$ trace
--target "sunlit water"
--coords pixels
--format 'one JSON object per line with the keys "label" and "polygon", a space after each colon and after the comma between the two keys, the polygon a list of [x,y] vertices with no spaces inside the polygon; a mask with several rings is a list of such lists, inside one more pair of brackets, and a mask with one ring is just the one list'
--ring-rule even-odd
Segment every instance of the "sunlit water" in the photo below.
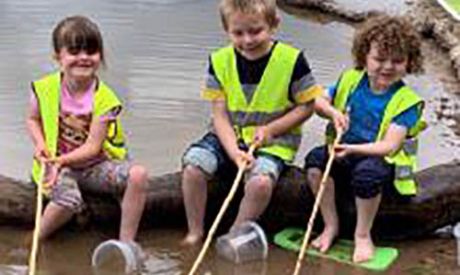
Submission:
{"label": "sunlit water", "polygon": [[[1,174],[24,180],[28,177],[32,147],[25,130],[25,111],[29,96],[30,81],[54,69],[55,65],[51,58],[50,33],[57,21],[68,15],[83,14],[92,17],[101,27],[107,52],[107,68],[101,72],[102,77],[119,92],[125,103],[124,122],[127,131],[131,153],[137,160],[147,166],[153,176],[179,169],[181,154],[189,143],[201,135],[209,118],[209,106],[199,98],[200,88],[209,52],[226,43],[217,12],[217,0],[82,0],[78,1],[62,0],[48,0],[24,1],[0,0],[0,116],[0,160]],[[277,37],[304,49],[318,82],[328,85],[333,83],[342,69],[350,65],[349,50],[353,29],[339,22],[322,25],[304,20],[282,13],[282,24]],[[83,233],[67,232],[63,233],[46,245],[40,263],[47,274],[90,274],[89,260],[91,251],[100,241],[116,236],[115,232],[107,233],[89,230]],[[422,168],[452,160],[458,152],[458,146],[452,146],[452,131],[445,125],[439,123],[433,110],[440,97],[449,97],[434,77],[427,75],[407,80],[427,99],[427,119],[432,125],[423,137],[420,162]],[[178,245],[183,230],[153,231],[140,233],[140,242],[152,257],[147,274],[175,274],[186,271],[193,261],[197,251],[184,251]],[[218,258],[211,250],[203,265],[203,271],[209,270],[216,274],[282,274],[294,266],[296,256],[272,247],[268,263],[248,265],[236,267]],[[322,142],[323,122],[315,118],[306,124],[301,153],[297,159],[299,164],[307,149]],[[21,243],[22,233],[9,229],[0,229],[0,264],[7,251]],[[342,272],[350,273],[354,270],[341,265],[329,264],[317,266],[315,270],[331,274]],[[361,7],[382,8],[371,1],[343,0],[340,3],[352,3]],[[404,8],[402,1],[389,1],[388,9],[395,7]]]}

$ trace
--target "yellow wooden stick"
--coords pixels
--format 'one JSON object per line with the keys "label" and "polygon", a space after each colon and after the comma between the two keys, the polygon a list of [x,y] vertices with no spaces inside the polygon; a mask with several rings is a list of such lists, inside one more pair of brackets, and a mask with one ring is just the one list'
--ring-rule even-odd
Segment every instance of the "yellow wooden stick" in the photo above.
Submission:
{"label": "yellow wooden stick", "polygon": [[[200,264],[203,259],[208,248],[210,244],[214,234],[217,229],[218,225],[235,194],[238,188],[239,183],[243,175],[247,165],[245,162],[239,169],[236,177],[228,194],[211,227],[209,231],[206,239],[199,254],[192,267],[192,268],[188,274],[191,275],[195,274]],[[252,144],[248,152],[249,155],[253,155],[256,145]]]}
{"label": "yellow wooden stick", "polygon": [[43,189],[44,179],[46,168],[43,162],[41,170],[38,184],[36,202],[35,225],[33,234],[33,238],[31,252],[29,259],[29,270],[28,275],[35,275],[36,267],[36,262],[38,247],[38,243],[40,231],[40,227],[43,205]]}
{"label": "yellow wooden stick", "polygon": [[313,209],[310,218],[308,222],[307,230],[305,234],[301,248],[298,257],[293,275],[298,275],[300,271],[305,253],[308,246],[308,242],[310,237],[314,222],[326,185],[326,181],[331,169],[333,161],[335,157],[335,152],[334,148],[340,141],[342,133],[341,135],[340,131],[337,135],[332,148],[330,152],[329,158],[322,176],[318,193],[317,193]]}

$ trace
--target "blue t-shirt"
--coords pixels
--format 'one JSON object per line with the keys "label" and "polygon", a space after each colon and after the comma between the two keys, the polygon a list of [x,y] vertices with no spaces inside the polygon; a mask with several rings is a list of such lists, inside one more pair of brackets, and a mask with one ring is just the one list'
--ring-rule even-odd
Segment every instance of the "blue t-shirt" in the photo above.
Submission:
{"label": "blue t-shirt", "polygon": [[[379,131],[379,127],[383,117],[385,108],[396,91],[405,84],[401,81],[397,82],[391,85],[386,92],[380,94],[376,94],[370,89],[369,80],[366,73],[354,91],[350,96],[347,102],[347,109],[349,113],[350,124],[348,130],[342,138],[342,142],[352,144],[375,142]],[[391,122],[408,129],[412,128],[418,120],[420,115],[417,106],[415,105],[394,118]],[[337,90],[337,84],[328,89],[330,98],[334,98]]]}

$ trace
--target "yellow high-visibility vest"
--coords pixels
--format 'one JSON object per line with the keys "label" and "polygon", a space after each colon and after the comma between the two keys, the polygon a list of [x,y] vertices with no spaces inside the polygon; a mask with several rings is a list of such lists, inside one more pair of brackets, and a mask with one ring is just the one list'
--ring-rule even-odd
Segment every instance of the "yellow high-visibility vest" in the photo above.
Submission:
{"label": "yellow high-visibility vest", "polygon": [[[394,184],[397,191],[403,195],[414,195],[417,191],[417,185],[414,178],[416,167],[416,155],[418,144],[418,134],[426,128],[426,122],[420,117],[415,126],[409,129],[407,136],[400,149],[391,155],[385,157],[386,162],[395,165],[395,175]],[[393,119],[405,111],[414,106],[418,106],[420,114],[422,114],[424,102],[413,90],[405,85],[397,90],[388,103],[384,111],[383,117],[379,127],[379,131],[375,140],[382,140]],[[358,85],[364,76],[364,71],[356,70],[348,70],[343,73],[339,81],[336,94],[334,98],[333,105],[340,111],[345,112],[347,101]]]}
{"label": "yellow high-visibility vest", "polygon": [[[61,86],[61,75],[59,71],[48,75],[41,79],[32,83],[32,87],[37,99],[40,113],[46,146],[52,157],[55,157],[57,152],[57,145],[59,121],[60,98]],[[119,118],[118,118],[108,126],[107,136],[103,144],[103,150],[110,159],[125,159],[127,154],[122,127]],[[113,91],[103,82],[99,81],[97,85],[97,89],[94,95],[93,112],[93,116],[99,116],[104,114],[116,107],[121,105],[121,103]],[[35,183],[39,183],[40,165],[34,158],[32,172],[32,178]]]}
{"label": "yellow high-visibility vest", "polygon": [[[238,138],[243,140],[247,144],[251,143],[254,137],[255,131],[258,126],[265,125],[280,117],[292,109],[294,105],[289,99],[289,85],[296,61],[300,51],[279,41],[274,47],[267,65],[259,82],[252,98],[251,102],[247,102],[246,98],[242,89],[236,63],[235,49],[230,46],[221,49],[211,55],[211,61],[217,77],[223,88],[226,95],[226,99],[227,107],[231,121]],[[263,147],[257,150],[277,156],[286,161],[291,161],[294,157],[301,140],[301,126],[294,128],[274,139]]]}

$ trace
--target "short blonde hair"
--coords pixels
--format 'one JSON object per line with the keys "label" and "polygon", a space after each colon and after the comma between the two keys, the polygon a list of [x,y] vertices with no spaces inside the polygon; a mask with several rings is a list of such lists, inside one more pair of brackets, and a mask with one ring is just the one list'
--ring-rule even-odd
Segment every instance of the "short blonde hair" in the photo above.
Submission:
{"label": "short blonde hair", "polygon": [[380,51],[387,55],[394,56],[403,56],[408,58],[407,73],[421,73],[423,70],[423,56],[421,52],[421,38],[410,22],[405,18],[398,16],[390,16],[385,14],[381,14],[377,16],[369,18],[357,31],[353,40],[352,53],[356,69],[364,69],[366,65],[366,57],[370,50],[373,42],[377,43]]}
{"label": "short blonde hair", "polygon": [[239,12],[246,14],[262,14],[271,28],[276,28],[278,23],[278,17],[277,13],[276,0],[221,0],[219,7],[219,10],[223,27],[227,32],[228,28],[228,23],[227,21],[230,15]]}

